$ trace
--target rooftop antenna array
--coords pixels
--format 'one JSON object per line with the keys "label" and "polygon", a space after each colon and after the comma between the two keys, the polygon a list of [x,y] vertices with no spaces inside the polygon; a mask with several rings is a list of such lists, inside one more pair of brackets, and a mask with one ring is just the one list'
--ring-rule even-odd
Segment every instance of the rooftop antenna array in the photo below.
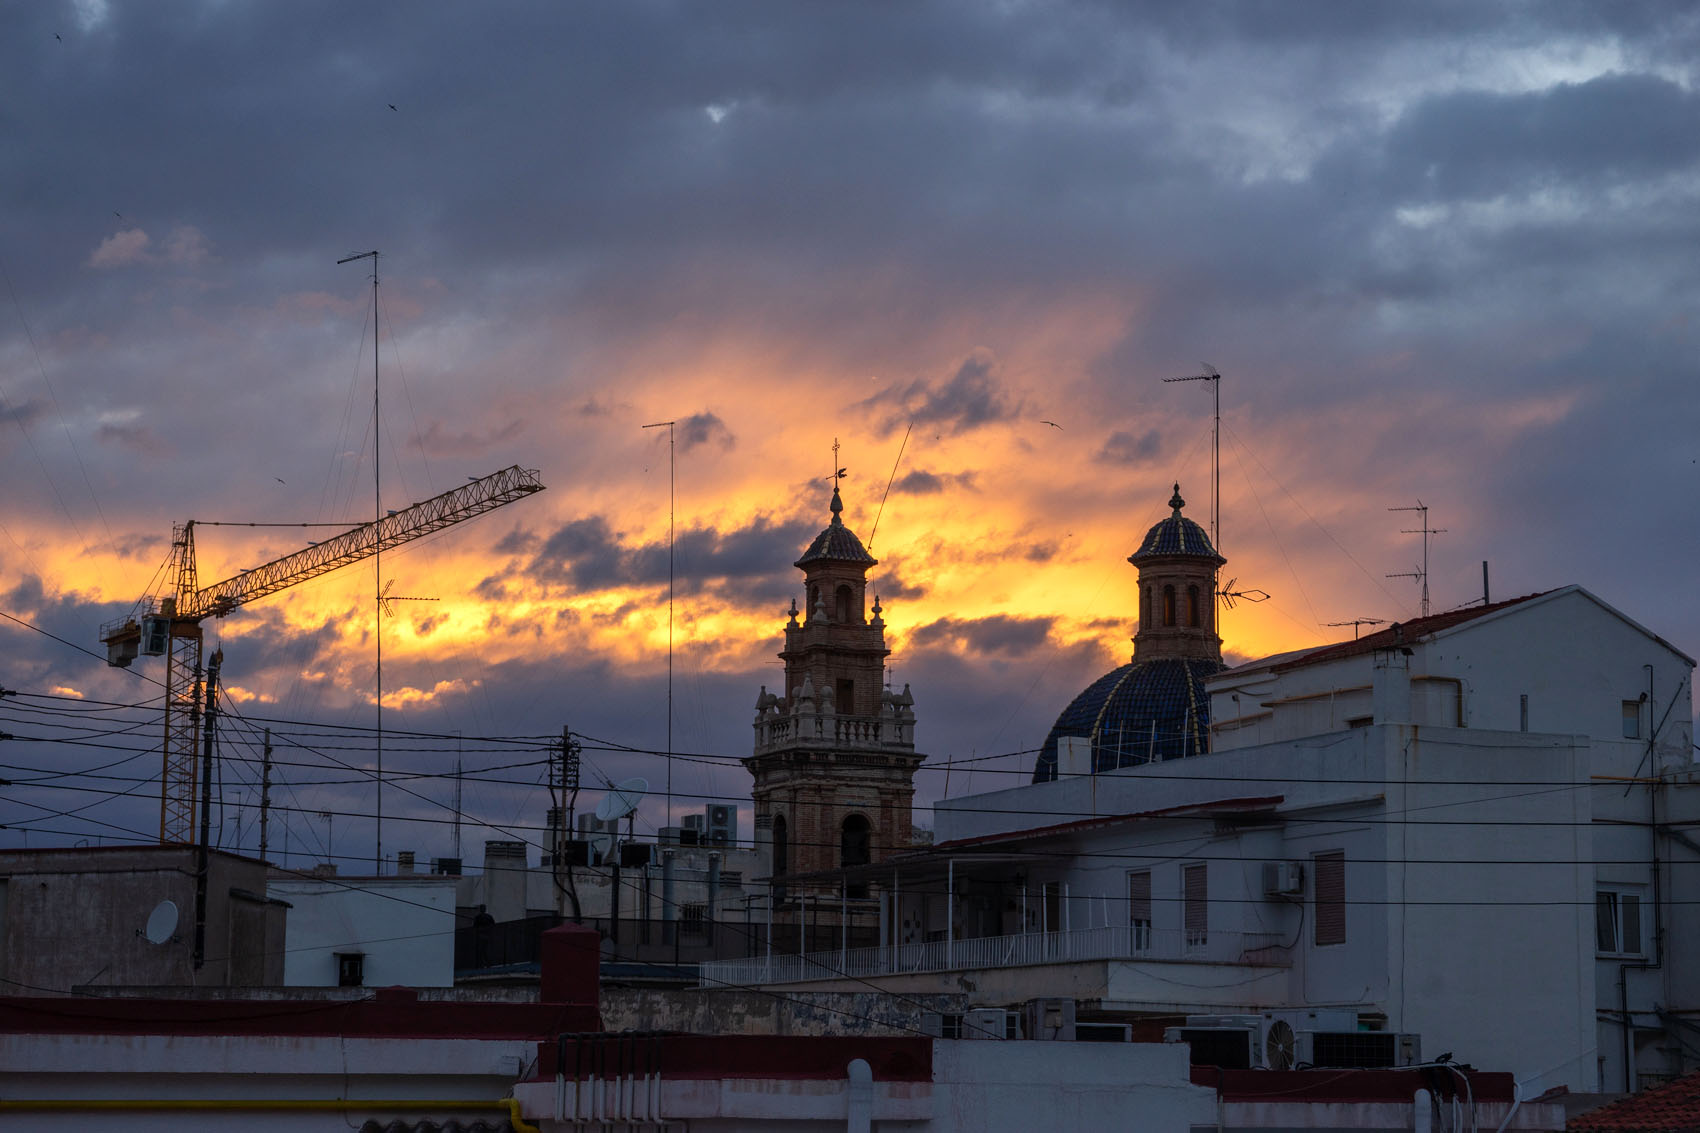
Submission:
{"label": "rooftop antenna array", "polygon": [[1430,597],[1428,584],[1429,568],[1429,544],[1431,535],[1445,533],[1446,529],[1434,529],[1429,526],[1428,515],[1429,508],[1419,498],[1414,506],[1388,507],[1389,512],[1419,512],[1421,525],[1418,529],[1402,529],[1401,533],[1423,535],[1422,563],[1411,572],[1388,573],[1385,578],[1412,578],[1421,585],[1421,615],[1426,618],[1430,613]]}
{"label": "rooftop antenna array", "polygon": [[1381,625],[1386,624],[1386,619],[1372,618],[1357,618],[1352,620],[1333,623],[1324,623],[1328,627],[1333,628],[1349,626],[1354,627],[1354,641],[1359,638],[1359,627],[1366,625]]}

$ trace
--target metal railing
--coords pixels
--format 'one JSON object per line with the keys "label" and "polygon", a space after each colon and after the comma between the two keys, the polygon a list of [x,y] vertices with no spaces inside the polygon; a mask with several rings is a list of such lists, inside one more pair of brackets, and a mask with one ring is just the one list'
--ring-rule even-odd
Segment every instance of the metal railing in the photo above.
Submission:
{"label": "metal railing", "polygon": [[913,748],[913,722],[894,717],[849,715],[818,711],[809,711],[794,714],[766,713],[755,722],[755,749],[760,752],[782,747],[801,746],[884,750],[894,748],[907,751]]}
{"label": "metal railing", "polygon": [[1155,930],[1142,926],[1114,925],[1055,932],[1043,932],[861,948],[705,962],[700,966],[700,987],[760,985],[948,971],[989,969],[1100,960],[1231,963],[1265,966],[1287,966],[1291,963],[1276,934],[1211,931],[1200,940],[1179,930]]}

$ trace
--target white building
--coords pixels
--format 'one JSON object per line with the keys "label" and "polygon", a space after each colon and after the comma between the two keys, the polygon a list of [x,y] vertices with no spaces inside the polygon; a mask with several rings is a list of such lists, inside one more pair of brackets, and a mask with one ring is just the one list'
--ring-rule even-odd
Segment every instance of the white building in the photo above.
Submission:
{"label": "white building", "polygon": [[[1574,587],[1433,617],[1337,646],[1284,655],[1203,678],[1208,707],[1185,715],[1187,747],[1200,724],[1209,727],[1211,751],[1141,763],[1137,744],[1108,751],[1105,698],[1088,733],[1055,735],[1057,779],[937,804],[935,847],[857,874],[883,890],[886,944],[878,948],[705,966],[705,979],[829,985],[872,982],[894,991],[968,990],[979,1004],[1017,1004],[1039,996],[1072,1000],[1077,1020],[1126,1021],[1147,1037],[1200,1014],[1252,1032],[1252,1065],[1279,1054],[1267,1041],[1276,1018],[1302,1033],[1284,1058],[1337,1057],[1352,1035],[1380,1032],[1362,1048],[1395,1061],[1399,1034],[1417,1035],[1415,1050],[1515,1072],[1524,1097],[1561,1084],[1574,1091],[1637,1088],[1694,1065],[1681,1040],[1700,999],[1700,795],[1692,753],[1691,659],[1584,590]],[[1118,722],[1119,736],[1159,735]]]}
{"label": "white building", "polygon": [[273,875],[267,883],[267,896],[288,902],[282,982],[287,986],[452,987],[456,920],[456,878],[448,876],[404,875],[377,877],[311,877]]}

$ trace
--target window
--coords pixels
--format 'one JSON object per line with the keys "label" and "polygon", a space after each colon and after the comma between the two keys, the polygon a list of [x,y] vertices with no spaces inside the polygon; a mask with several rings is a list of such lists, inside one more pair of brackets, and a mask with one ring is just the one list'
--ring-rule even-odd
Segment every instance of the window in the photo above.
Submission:
{"label": "window", "polygon": [[844,820],[841,830],[841,865],[846,868],[868,864],[871,860],[871,828],[869,820],[861,814],[852,814]]}
{"label": "window", "polygon": [[338,987],[356,987],[363,986],[363,953],[334,953],[338,971]]}
{"label": "window", "polygon": [[1152,588],[1148,585],[1141,589],[1140,610],[1139,620],[1141,628],[1148,628],[1152,623]]}
{"label": "window", "polygon": [[1346,940],[1345,857],[1343,850],[1316,854],[1313,859],[1314,895],[1314,943],[1319,946],[1343,944]]}
{"label": "window", "polygon": [[1189,948],[1201,947],[1207,944],[1208,917],[1208,892],[1207,865],[1198,864],[1183,867],[1183,912],[1185,945]]}
{"label": "window", "polygon": [[781,876],[789,872],[787,833],[786,821],[782,815],[775,815],[772,822],[772,873],[776,876]]}
{"label": "window", "polygon": [[682,932],[698,935],[706,933],[706,904],[700,903],[683,903],[680,910],[680,928]]}
{"label": "window", "polygon": [[835,708],[839,713],[854,714],[854,680],[845,678],[838,678],[835,685]]}
{"label": "window", "polygon": [[1628,739],[1639,739],[1641,734],[1640,719],[1640,700],[1623,700],[1622,705],[1622,737]]}
{"label": "window", "polygon": [[1189,585],[1187,592],[1187,623],[1189,627],[1198,628],[1201,623],[1199,588],[1195,585]]}
{"label": "window", "polygon": [[1151,947],[1152,912],[1151,873],[1147,870],[1128,873],[1130,944],[1133,950],[1147,950]]}
{"label": "window", "polygon": [[1173,627],[1176,623],[1176,594],[1173,586],[1167,585],[1163,589],[1163,626]]}
{"label": "window", "polygon": [[1643,955],[1640,915],[1641,893],[1637,890],[1601,888],[1596,893],[1596,931],[1598,952],[1605,954],[1628,955]]}
{"label": "window", "polygon": [[854,597],[851,587],[847,585],[840,585],[835,592],[836,602],[835,621],[841,624],[847,624],[859,619],[854,618],[853,613]]}

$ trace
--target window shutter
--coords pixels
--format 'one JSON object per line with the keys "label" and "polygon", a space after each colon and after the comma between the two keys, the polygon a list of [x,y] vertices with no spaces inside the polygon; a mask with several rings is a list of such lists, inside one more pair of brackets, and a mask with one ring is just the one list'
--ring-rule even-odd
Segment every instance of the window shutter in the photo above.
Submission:
{"label": "window shutter", "polygon": [[1128,874],[1129,886],[1129,923],[1150,925],[1151,919],[1151,876],[1149,871],[1139,871]]}
{"label": "window shutter", "polygon": [[1314,942],[1318,945],[1331,945],[1344,943],[1346,939],[1345,858],[1343,850],[1315,855],[1314,860]]}
{"label": "window shutter", "polygon": [[1208,908],[1207,865],[1200,864],[1185,867],[1183,871],[1184,921],[1186,943],[1190,945],[1204,944],[1207,938]]}

